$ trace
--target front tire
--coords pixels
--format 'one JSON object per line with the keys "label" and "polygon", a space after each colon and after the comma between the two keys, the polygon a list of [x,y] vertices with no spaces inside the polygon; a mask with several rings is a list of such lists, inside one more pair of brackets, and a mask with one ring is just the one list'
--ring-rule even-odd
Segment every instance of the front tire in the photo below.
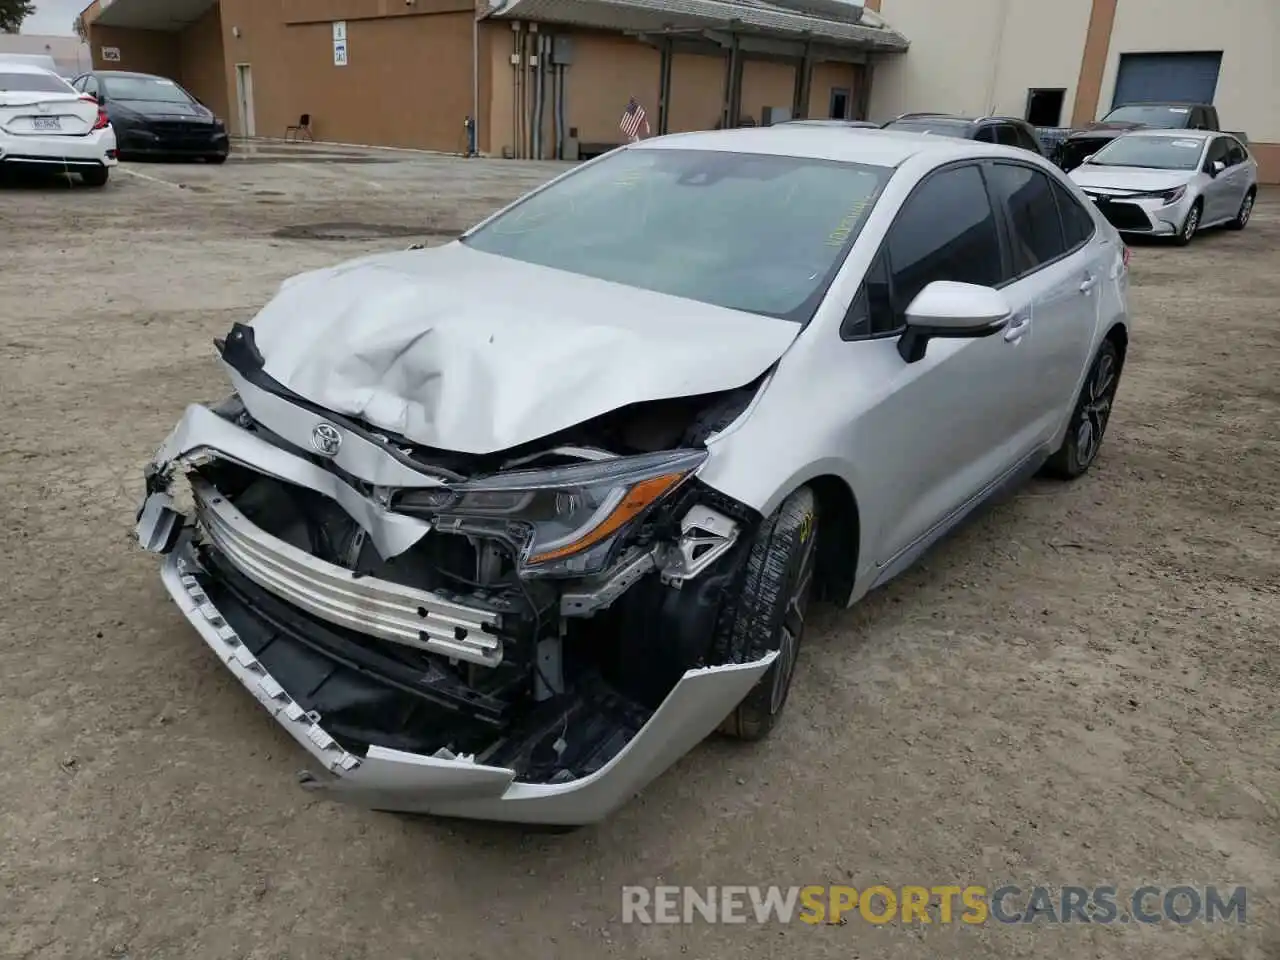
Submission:
{"label": "front tire", "polygon": [[1188,214],[1175,240],[1175,244],[1179,246],[1186,246],[1192,241],[1199,229],[1203,215],[1203,205],[1201,200],[1197,199]]}
{"label": "front tire", "polygon": [[1072,414],[1062,446],[1046,462],[1043,473],[1064,480],[1073,480],[1084,474],[1096,459],[1112,410],[1122,365],[1118,349],[1109,338],[1102,343],[1087,376]]}
{"label": "front tire", "polygon": [[213,154],[205,157],[206,163],[210,164],[219,165],[225,163],[227,159],[227,154]]}
{"label": "front tire", "polygon": [[80,176],[82,181],[86,186],[95,187],[101,187],[107,184],[109,177],[109,170],[106,166],[99,167],[87,168],[80,171]]}
{"label": "front tire", "polygon": [[1256,192],[1254,188],[1250,188],[1242,202],[1241,206],[1234,220],[1230,221],[1227,225],[1228,229],[1239,231],[1245,229],[1250,219],[1256,198]]}
{"label": "front tire", "polygon": [[796,667],[814,576],[818,530],[817,498],[810,487],[802,487],[791,493],[774,514],[762,523],[753,542],[741,582],[721,613],[714,649],[720,663],[759,661],[771,651],[779,651],[771,667],[721,725],[721,732],[742,740],[760,740],[773,729],[786,703]]}

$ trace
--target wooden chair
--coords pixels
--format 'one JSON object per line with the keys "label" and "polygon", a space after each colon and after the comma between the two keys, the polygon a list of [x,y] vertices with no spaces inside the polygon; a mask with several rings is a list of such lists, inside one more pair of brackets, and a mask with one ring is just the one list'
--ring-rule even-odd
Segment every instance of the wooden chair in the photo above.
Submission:
{"label": "wooden chair", "polygon": [[285,139],[287,141],[293,140],[295,143],[304,133],[308,140],[314,142],[314,138],[311,128],[311,114],[305,113],[300,116],[298,124],[288,126],[286,130]]}

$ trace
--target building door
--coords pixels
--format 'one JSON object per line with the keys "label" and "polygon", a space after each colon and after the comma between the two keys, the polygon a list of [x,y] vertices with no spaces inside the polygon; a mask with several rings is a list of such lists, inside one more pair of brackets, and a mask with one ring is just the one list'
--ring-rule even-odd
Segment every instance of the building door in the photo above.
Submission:
{"label": "building door", "polygon": [[829,119],[845,119],[849,118],[850,92],[847,88],[836,88],[832,87],[830,92],[829,107]]}
{"label": "building door", "polygon": [[253,92],[251,66],[247,64],[236,64],[236,78],[239,126],[241,136],[252,137],[256,135],[255,126]]}
{"label": "building door", "polygon": [[1162,102],[1213,103],[1221,65],[1222,52],[1191,52],[1187,53],[1144,53],[1121,54],[1112,107],[1141,102]]}

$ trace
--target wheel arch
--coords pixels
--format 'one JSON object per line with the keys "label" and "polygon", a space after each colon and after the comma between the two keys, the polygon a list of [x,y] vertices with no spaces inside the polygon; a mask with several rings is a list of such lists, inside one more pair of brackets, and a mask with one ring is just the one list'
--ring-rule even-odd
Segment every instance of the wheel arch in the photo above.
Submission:
{"label": "wheel arch", "polygon": [[833,474],[823,474],[803,482],[813,490],[818,504],[819,525],[815,574],[818,599],[845,605],[853,591],[857,576],[862,527],[856,496],[845,479]]}
{"label": "wheel arch", "polygon": [[1126,324],[1122,322],[1116,322],[1106,332],[1104,339],[1112,342],[1116,349],[1119,356],[1121,369],[1123,369],[1126,360],[1129,341],[1129,337]]}

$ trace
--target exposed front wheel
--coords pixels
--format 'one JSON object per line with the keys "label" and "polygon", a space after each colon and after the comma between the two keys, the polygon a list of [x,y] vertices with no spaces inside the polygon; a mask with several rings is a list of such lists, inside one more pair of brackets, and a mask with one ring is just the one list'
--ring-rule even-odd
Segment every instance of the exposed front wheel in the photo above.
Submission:
{"label": "exposed front wheel", "polygon": [[716,650],[722,662],[748,662],[778,651],[772,666],[722,724],[722,732],[741,739],[759,740],[771,731],[785,705],[795,671],[814,577],[819,517],[816,498],[811,488],[803,487],[793,492],[759,528],[747,559],[745,573],[734,595],[726,600],[717,629]]}
{"label": "exposed front wheel", "polygon": [[1202,217],[1202,201],[1196,200],[1186,218],[1179,233],[1174,242],[1181,247],[1189,244],[1199,229]]}
{"label": "exposed front wheel", "polygon": [[1230,221],[1227,225],[1229,229],[1236,230],[1243,230],[1247,225],[1251,216],[1256,197],[1255,191],[1251,188],[1245,196],[1234,220]]}
{"label": "exposed front wheel", "polygon": [[1121,369],[1119,353],[1114,343],[1108,339],[1103,341],[1087,376],[1076,404],[1062,446],[1048,459],[1043,472],[1061,479],[1075,479],[1087,471],[1097,456],[1112,409]]}

